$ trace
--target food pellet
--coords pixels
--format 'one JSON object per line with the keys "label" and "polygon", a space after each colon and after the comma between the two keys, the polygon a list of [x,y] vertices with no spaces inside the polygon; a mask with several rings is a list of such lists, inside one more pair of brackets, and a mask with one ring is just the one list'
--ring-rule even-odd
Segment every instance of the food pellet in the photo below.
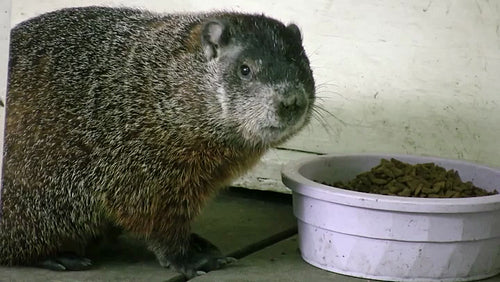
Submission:
{"label": "food pellet", "polygon": [[390,195],[410,197],[433,198],[455,198],[472,197],[493,195],[499,193],[496,191],[490,192],[473,185],[471,181],[463,182],[456,170],[448,170],[433,163],[426,163],[413,165],[391,158],[390,160],[382,159],[379,165],[373,168],[369,171],[358,174],[355,178],[347,182],[323,183],[324,184],[354,191],[386,195]]}

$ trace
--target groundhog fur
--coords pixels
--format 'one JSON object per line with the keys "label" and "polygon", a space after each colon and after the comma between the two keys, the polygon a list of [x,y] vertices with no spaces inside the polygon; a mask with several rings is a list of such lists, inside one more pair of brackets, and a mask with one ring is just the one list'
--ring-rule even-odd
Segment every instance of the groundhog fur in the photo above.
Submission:
{"label": "groundhog fur", "polygon": [[267,149],[283,142],[300,130],[310,119],[315,97],[314,81],[298,27],[293,24],[287,26],[276,20],[260,15],[226,12],[182,14],[157,14],[137,9],[98,7],[64,9],[44,14],[21,23],[12,29],[9,66],[6,128],[3,178],[2,213],[0,224],[0,264],[42,265],[54,269],[87,269],[91,261],[82,257],[64,257],[67,245],[85,245],[88,240],[100,234],[104,223],[110,221],[145,241],[163,267],[171,266],[191,278],[199,271],[219,268],[229,261],[209,242],[190,232],[190,223],[213,193],[253,166]]}

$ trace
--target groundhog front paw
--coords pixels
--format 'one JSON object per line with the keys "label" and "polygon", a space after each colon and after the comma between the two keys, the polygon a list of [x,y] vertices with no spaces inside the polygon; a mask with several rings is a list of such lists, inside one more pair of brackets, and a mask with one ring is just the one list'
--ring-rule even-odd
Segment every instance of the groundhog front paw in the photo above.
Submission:
{"label": "groundhog front paw", "polygon": [[64,252],[56,256],[44,259],[37,264],[37,266],[42,268],[59,271],[63,271],[67,270],[72,271],[77,271],[90,269],[92,267],[92,263],[90,259],[80,256],[71,252]]}
{"label": "groundhog front paw", "polygon": [[164,266],[168,266],[185,275],[189,279],[195,276],[204,274],[209,271],[219,269],[237,260],[234,258],[224,256],[218,248],[207,240],[198,235],[193,233],[190,238],[190,245],[189,249],[185,254],[176,256],[167,257],[166,259],[168,263]]}

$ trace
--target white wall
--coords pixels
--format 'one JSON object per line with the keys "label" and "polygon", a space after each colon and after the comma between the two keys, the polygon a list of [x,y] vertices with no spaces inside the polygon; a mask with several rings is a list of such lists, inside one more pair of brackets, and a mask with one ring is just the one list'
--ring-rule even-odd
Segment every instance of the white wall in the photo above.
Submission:
{"label": "white wall", "polygon": [[[0,100],[4,105],[6,95],[7,77],[8,54],[9,46],[10,17],[10,0],[0,0]],[[3,141],[5,118],[5,108],[0,106],[0,180],[2,175],[2,170],[1,170],[3,159],[1,156],[3,155]],[[0,181],[0,201],[2,194],[2,182]],[[1,201],[0,206],[1,208]]]}
{"label": "white wall", "polygon": [[[287,22],[296,22],[303,31],[305,48],[310,57],[317,82],[319,103],[332,114],[324,114],[323,127],[317,121],[283,147],[290,149],[324,153],[369,152],[393,152],[437,156],[468,160],[500,168],[500,109],[500,1],[479,0],[475,1],[446,0],[436,1],[348,0],[272,1],[268,0],[246,1],[223,0],[214,2],[189,0],[177,1],[131,1],[17,0],[12,3],[12,22],[16,23],[39,13],[67,6],[98,4],[141,7],[161,12],[224,9],[264,13]],[[248,186],[274,188],[279,186],[279,169],[281,163],[307,154],[277,149],[264,157],[263,165],[239,182]]]}

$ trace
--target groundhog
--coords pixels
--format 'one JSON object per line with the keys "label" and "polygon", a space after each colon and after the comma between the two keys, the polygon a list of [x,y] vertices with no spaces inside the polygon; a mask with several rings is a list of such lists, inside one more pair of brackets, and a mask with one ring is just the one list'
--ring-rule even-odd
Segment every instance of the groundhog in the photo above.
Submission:
{"label": "groundhog", "polygon": [[315,98],[315,84],[298,27],[293,24],[287,25],[262,15],[227,12],[159,14],[137,9],[101,7],[67,8],[44,14],[17,25],[11,32],[1,221],[0,226],[0,264],[41,265],[50,269],[77,270],[90,268],[91,262],[82,255],[68,252],[67,246],[82,246],[100,233],[105,222],[111,222],[145,241],[163,267],[170,266],[190,278],[200,271],[216,269],[231,261],[209,242],[190,231],[190,223],[211,196],[254,165],[266,150],[283,142],[304,127],[310,120]]}

